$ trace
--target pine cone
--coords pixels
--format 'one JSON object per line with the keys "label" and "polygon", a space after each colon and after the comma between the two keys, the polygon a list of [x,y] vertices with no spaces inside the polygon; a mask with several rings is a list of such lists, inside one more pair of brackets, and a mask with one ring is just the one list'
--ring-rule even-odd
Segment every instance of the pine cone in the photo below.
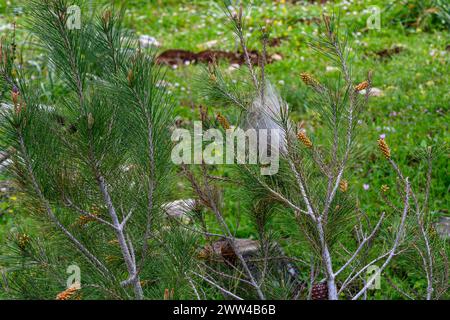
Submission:
{"label": "pine cone", "polygon": [[316,87],[320,86],[319,82],[312,76],[308,73],[304,72],[300,74],[300,76],[303,82],[307,85],[312,87]]}
{"label": "pine cone", "polygon": [[365,81],[364,81],[360,83],[356,86],[355,87],[355,91],[359,92],[360,91],[364,90],[369,86],[369,82],[367,80]]}
{"label": "pine cone", "polygon": [[224,130],[226,130],[230,129],[230,124],[226,118],[221,114],[219,112],[216,118],[219,123],[220,123]]}
{"label": "pine cone", "polygon": [[380,150],[386,159],[390,159],[391,153],[390,149],[388,145],[384,139],[385,138],[381,138],[379,139],[378,140],[378,145]]}
{"label": "pine cone", "polygon": [[345,193],[348,189],[348,181],[346,180],[341,180],[339,186],[341,192]]}
{"label": "pine cone", "polygon": [[74,285],[59,293],[58,294],[55,299],[58,300],[69,300],[79,289],[80,291],[80,287],[76,285]]}
{"label": "pine cone", "polygon": [[297,135],[298,138],[305,147],[310,148],[314,145],[312,143],[311,141],[304,131],[300,131]]}
{"label": "pine cone", "polygon": [[312,289],[311,296],[312,300],[328,300],[328,288],[326,283],[324,281],[323,283],[315,284]]}

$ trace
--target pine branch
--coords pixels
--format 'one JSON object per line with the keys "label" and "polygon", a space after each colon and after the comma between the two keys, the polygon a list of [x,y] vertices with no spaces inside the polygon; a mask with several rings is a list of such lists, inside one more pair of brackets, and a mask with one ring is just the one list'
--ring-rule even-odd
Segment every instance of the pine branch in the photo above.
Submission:
{"label": "pine branch", "polygon": [[202,174],[204,187],[201,187],[191,172],[183,165],[183,169],[193,188],[200,199],[205,205],[211,209],[215,216],[223,232],[227,237],[230,245],[245,271],[258,295],[261,300],[265,300],[265,296],[251,271],[250,270],[247,263],[242,255],[237,248],[235,244],[235,238],[232,234],[226,222],[223,217],[218,205],[213,195],[212,187],[210,186],[208,181],[206,168],[202,164]]}
{"label": "pine branch", "polygon": [[53,212],[47,200],[44,196],[35,177],[27,151],[23,136],[19,131],[18,133],[19,137],[19,141],[21,149],[21,153],[25,163],[32,184],[35,192],[40,200],[43,204],[49,217],[55,224],[82,253],[106,276],[109,276],[110,272],[108,270],[92,253],[71,234],[61,223]]}
{"label": "pine branch", "polygon": [[[405,196],[403,213],[402,215],[400,224],[396,234],[396,238],[392,247],[388,254],[387,258],[383,264],[379,269],[376,274],[380,275],[390,262],[392,258],[396,255],[396,251],[401,242],[404,235],[404,230],[406,218],[408,212],[410,207],[409,200],[410,202],[410,185],[407,177],[405,180],[406,185],[405,186],[405,192],[406,196]],[[351,299],[356,300],[369,289],[372,285],[376,277],[372,277],[370,281],[368,281],[364,287]]]}

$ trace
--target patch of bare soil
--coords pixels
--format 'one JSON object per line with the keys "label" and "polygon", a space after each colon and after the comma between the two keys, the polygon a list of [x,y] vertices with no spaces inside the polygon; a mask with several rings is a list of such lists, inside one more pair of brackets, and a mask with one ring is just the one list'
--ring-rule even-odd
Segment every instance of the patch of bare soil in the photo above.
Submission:
{"label": "patch of bare soil", "polygon": [[383,59],[389,59],[393,56],[399,54],[403,51],[405,50],[405,48],[398,46],[397,46],[390,48],[381,50],[374,53],[380,58]]}
{"label": "patch of bare soil", "polygon": [[282,43],[284,41],[288,39],[288,37],[284,36],[283,37],[279,37],[271,38],[269,39],[268,44],[270,47],[279,47]]}
{"label": "patch of bare soil", "polygon": [[[241,65],[245,63],[245,57],[243,53],[237,52],[232,52],[217,50],[207,50],[196,53],[190,51],[178,49],[170,49],[163,52],[155,59],[158,64],[164,64],[172,66],[177,65],[199,63],[210,63],[221,60],[226,61],[231,64],[237,64]],[[261,55],[255,50],[251,50],[249,54],[252,64],[257,65],[260,63]],[[272,63],[275,59],[271,56],[267,58],[267,63]]]}

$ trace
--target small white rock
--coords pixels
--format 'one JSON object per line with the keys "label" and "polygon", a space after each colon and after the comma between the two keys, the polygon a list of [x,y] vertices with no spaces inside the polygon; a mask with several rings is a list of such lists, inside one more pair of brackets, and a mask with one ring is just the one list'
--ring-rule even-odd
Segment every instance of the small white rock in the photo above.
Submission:
{"label": "small white rock", "polygon": [[284,58],[279,54],[275,54],[277,53],[274,54],[270,57],[275,61],[280,61]]}
{"label": "small white rock", "polygon": [[334,66],[326,66],[326,72],[332,72],[339,71],[339,68],[338,68]]}
{"label": "small white rock", "polygon": [[[383,91],[381,89],[373,87],[373,88],[370,89],[369,96],[379,97],[384,95]],[[360,94],[365,95],[366,93],[366,89],[359,91]]]}
{"label": "small white rock", "polygon": [[139,40],[141,47],[146,48],[150,47],[151,46],[159,47],[160,45],[156,38],[153,37],[148,35],[141,35],[139,38]]}
{"label": "small white rock", "polygon": [[210,49],[211,48],[217,45],[218,44],[218,40],[212,40],[210,41],[209,41],[205,43],[199,45],[199,47],[204,48]]}
{"label": "small white rock", "polygon": [[233,71],[239,69],[240,67],[240,65],[238,64],[231,64],[228,69],[229,71]]}

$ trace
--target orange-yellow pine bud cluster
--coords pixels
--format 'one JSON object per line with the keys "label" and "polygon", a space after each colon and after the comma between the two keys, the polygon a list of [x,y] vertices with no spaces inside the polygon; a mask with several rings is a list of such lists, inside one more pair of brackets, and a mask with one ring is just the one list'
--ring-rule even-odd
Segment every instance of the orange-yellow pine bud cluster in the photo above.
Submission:
{"label": "orange-yellow pine bud cluster", "polygon": [[230,129],[230,124],[226,118],[220,113],[218,113],[216,118],[217,120],[220,124],[224,130],[226,130]]}
{"label": "orange-yellow pine bud cluster", "polygon": [[300,74],[302,80],[306,85],[314,87],[319,85],[319,82],[312,76],[308,73],[304,72]]}
{"label": "orange-yellow pine bud cluster", "polygon": [[298,138],[303,145],[308,148],[312,148],[313,145],[311,141],[304,131],[300,131],[297,135]]}
{"label": "orange-yellow pine bud cluster", "polygon": [[82,226],[83,226],[89,223],[90,222],[95,221],[97,220],[93,217],[85,215],[83,215],[78,218],[77,225]]}
{"label": "orange-yellow pine bud cluster", "polygon": [[348,181],[346,180],[341,180],[339,184],[340,191],[344,193],[347,192],[348,188]]}
{"label": "orange-yellow pine bud cluster", "polygon": [[355,91],[359,92],[360,91],[367,89],[369,85],[369,83],[366,79],[366,81],[364,81],[355,86]]}
{"label": "orange-yellow pine bud cluster", "polygon": [[56,300],[68,300],[81,288],[78,286],[74,285],[65,290],[61,292],[56,296]]}
{"label": "orange-yellow pine bud cluster", "polygon": [[380,150],[386,159],[390,159],[391,155],[390,149],[385,140],[386,139],[381,138],[379,139],[378,140],[378,145]]}

